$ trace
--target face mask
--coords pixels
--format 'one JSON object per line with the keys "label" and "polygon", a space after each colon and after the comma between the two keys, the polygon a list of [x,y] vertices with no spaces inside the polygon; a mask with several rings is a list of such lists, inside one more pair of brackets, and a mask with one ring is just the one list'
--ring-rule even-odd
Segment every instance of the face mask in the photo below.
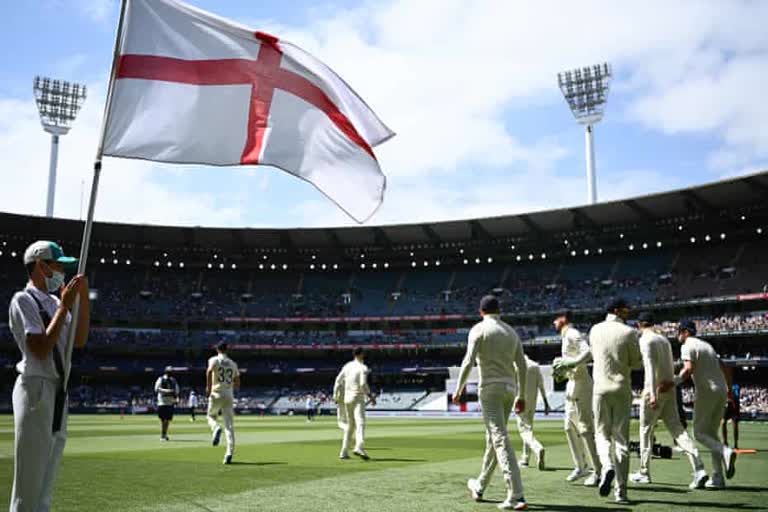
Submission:
{"label": "face mask", "polygon": [[52,293],[57,291],[61,288],[65,281],[65,274],[61,272],[56,271],[52,271],[52,277],[45,277],[46,286],[49,292]]}

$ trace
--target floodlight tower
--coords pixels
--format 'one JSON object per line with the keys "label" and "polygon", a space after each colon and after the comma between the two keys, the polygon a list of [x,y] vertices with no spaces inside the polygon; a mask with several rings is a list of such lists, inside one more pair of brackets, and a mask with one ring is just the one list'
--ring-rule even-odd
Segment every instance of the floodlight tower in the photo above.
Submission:
{"label": "floodlight tower", "polygon": [[86,89],[85,85],[36,76],[34,80],[33,89],[42,125],[45,131],[51,134],[51,150],[46,209],[46,217],[53,217],[56,182],[56,174],[58,154],[59,137],[68,133],[86,97]]}
{"label": "floodlight tower", "polygon": [[595,163],[593,133],[593,126],[602,119],[604,112],[612,74],[611,66],[607,63],[601,64],[558,73],[558,80],[559,86],[574,116],[579,123],[585,126],[586,159],[588,194],[588,204],[594,204],[597,200],[597,193]]}

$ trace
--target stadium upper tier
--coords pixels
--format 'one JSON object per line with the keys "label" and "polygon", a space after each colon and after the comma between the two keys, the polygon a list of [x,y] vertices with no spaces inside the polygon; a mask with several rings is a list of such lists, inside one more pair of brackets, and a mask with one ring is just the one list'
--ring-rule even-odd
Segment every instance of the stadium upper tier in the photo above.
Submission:
{"label": "stadium upper tier", "polygon": [[[474,314],[479,296],[492,291],[502,297],[507,313],[545,312],[562,308],[587,309],[600,307],[609,296],[622,295],[635,305],[649,305],[667,301],[768,292],[768,172],[693,188],[589,206],[494,218],[396,226],[314,229],[233,229],[169,227],[98,223],[94,227],[88,272],[94,292],[93,318],[96,324],[198,321],[224,323],[243,319],[377,317]],[[0,301],[7,302],[24,281],[21,253],[35,238],[60,241],[70,253],[78,253],[82,222],[0,213]]]}

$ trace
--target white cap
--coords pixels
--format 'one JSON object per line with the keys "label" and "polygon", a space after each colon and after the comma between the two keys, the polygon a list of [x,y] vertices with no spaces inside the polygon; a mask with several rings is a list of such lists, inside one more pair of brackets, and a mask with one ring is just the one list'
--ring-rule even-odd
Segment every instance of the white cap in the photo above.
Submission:
{"label": "white cap", "polygon": [[25,251],[24,256],[24,265],[40,260],[49,261],[56,261],[65,264],[73,264],[78,261],[76,258],[65,256],[63,250],[59,244],[49,241],[36,241],[29,246]]}

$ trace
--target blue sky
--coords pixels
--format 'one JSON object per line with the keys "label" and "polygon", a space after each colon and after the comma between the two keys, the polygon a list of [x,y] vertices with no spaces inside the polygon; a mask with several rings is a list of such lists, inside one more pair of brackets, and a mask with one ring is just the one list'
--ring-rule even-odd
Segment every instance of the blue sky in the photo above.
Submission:
{"label": "blue sky", "polygon": [[[398,135],[376,150],[389,183],[384,206],[370,224],[402,223],[501,214],[577,205],[585,202],[583,130],[575,123],[556,86],[556,71],[609,60],[616,71],[606,115],[596,132],[599,198],[612,199],[702,183],[768,167],[768,39],[762,21],[768,18],[768,4],[755,2],[648,2],[632,8],[605,2],[580,2],[576,5],[543,2],[395,0],[315,2],[307,1],[191,0],[193,5],[295,42],[331,66],[355,88]],[[40,0],[0,3],[0,43],[5,50],[0,75],[0,210],[40,215],[44,210],[49,141],[39,126],[31,91],[32,76],[39,74],[82,81],[92,87],[89,98],[71,133],[62,139],[56,216],[79,217],[81,183],[90,181],[90,165],[95,150],[118,9],[112,0]],[[107,160],[96,218],[124,222],[221,226],[307,226],[349,224],[350,220],[310,186],[272,169],[183,167]]]}

